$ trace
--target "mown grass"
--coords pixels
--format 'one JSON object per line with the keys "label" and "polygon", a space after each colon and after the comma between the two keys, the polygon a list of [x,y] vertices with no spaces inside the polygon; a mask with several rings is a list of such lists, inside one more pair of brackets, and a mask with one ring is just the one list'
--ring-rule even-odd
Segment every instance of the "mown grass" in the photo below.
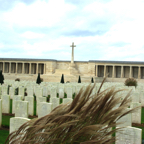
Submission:
{"label": "mown grass", "polygon": [[[4,144],[6,139],[9,134],[9,131],[7,130],[0,130],[0,144]],[[10,123],[10,118],[14,117],[13,116],[9,116],[3,115],[2,118],[2,126],[4,126],[9,127]],[[142,108],[141,117],[142,115],[141,119],[141,123],[143,123],[144,125],[144,107]],[[144,141],[144,127],[138,127],[136,128],[141,128],[142,130],[142,138]],[[34,114],[36,117],[36,101],[34,101]],[[10,100],[10,113],[12,113],[12,100]],[[50,96],[47,97],[47,102],[49,102],[49,100]],[[60,105],[63,101],[63,99],[60,99]],[[64,98],[67,98],[67,95],[65,94]],[[57,94],[58,99],[59,97],[59,95]],[[75,95],[75,93],[73,96],[74,99]],[[114,133],[113,137],[115,135]],[[32,119],[31,117],[30,119]]]}

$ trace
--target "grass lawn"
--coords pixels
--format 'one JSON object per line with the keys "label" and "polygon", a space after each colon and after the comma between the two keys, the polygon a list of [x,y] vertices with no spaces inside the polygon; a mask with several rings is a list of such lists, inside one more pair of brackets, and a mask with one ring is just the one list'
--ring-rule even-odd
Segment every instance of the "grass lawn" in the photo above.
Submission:
{"label": "grass lawn", "polygon": [[[0,144],[4,144],[4,143],[6,139],[9,134],[9,131],[7,130],[0,130]],[[7,116],[3,115],[2,118],[2,126],[6,126],[9,127],[10,122],[10,118],[14,116]],[[142,116],[141,121],[144,125],[144,106],[142,109]],[[144,127],[138,127],[136,128],[141,128],[142,130],[142,138],[144,141]],[[36,101],[34,101],[34,115],[36,115]],[[10,113],[12,113],[12,99],[10,102]],[[60,105],[62,103],[63,99],[60,99]],[[49,97],[51,96],[48,96],[47,101],[48,103],[49,101]],[[67,97],[65,93],[64,99],[65,98]],[[58,98],[58,93],[57,96]],[[74,99],[74,94],[73,97]]]}

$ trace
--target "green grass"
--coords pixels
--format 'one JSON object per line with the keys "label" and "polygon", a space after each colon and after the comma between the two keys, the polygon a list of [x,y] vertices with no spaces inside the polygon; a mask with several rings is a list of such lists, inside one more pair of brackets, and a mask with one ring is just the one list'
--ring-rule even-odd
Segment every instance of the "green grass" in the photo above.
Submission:
{"label": "green grass", "polygon": [[[0,130],[0,144],[4,144],[4,143],[6,139],[9,134],[9,131],[7,130]],[[12,116],[4,116],[3,114],[2,119],[2,126],[10,127],[9,126],[10,122],[10,118],[14,117]],[[142,109],[142,114],[141,112],[142,115],[141,122],[144,123],[144,106]],[[138,127],[136,128],[141,128],[142,130],[142,139],[144,139],[144,127]],[[36,101],[34,101],[34,114],[36,117]],[[12,100],[10,100],[10,113],[12,113]],[[49,102],[50,94],[47,98],[47,102]],[[60,105],[62,103],[63,99],[60,99]],[[65,94],[64,98],[65,98],[68,96]],[[59,97],[59,95],[57,94],[58,99]],[[74,99],[75,95],[75,93],[73,96]],[[114,133],[113,136],[115,135]]]}

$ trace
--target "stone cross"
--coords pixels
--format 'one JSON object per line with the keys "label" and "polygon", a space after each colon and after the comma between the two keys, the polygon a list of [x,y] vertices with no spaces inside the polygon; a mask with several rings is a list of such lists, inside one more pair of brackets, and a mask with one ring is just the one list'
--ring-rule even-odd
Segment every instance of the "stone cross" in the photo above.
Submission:
{"label": "stone cross", "polygon": [[71,63],[74,63],[74,47],[76,47],[76,44],[75,46],[73,41],[71,46],[70,44],[70,47],[72,47],[72,52],[71,59]]}

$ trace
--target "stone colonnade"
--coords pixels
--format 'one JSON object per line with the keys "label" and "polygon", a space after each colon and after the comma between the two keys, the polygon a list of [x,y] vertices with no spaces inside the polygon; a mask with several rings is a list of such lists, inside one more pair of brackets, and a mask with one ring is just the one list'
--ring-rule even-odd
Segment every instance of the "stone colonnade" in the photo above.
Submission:
{"label": "stone colonnade", "polygon": [[98,77],[105,77],[108,72],[109,74],[108,78],[109,77],[114,78],[133,78],[131,77],[138,79],[144,79],[144,66],[130,66],[120,65],[122,66],[118,65],[120,66],[112,65],[95,65],[95,76]]}
{"label": "stone colonnade", "polygon": [[44,63],[34,63],[36,62],[32,63],[34,62],[29,63],[27,62],[0,62],[0,71],[1,69],[3,73],[8,73],[23,74],[36,74],[40,73],[41,74],[45,74],[46,72],[46,64]]}

